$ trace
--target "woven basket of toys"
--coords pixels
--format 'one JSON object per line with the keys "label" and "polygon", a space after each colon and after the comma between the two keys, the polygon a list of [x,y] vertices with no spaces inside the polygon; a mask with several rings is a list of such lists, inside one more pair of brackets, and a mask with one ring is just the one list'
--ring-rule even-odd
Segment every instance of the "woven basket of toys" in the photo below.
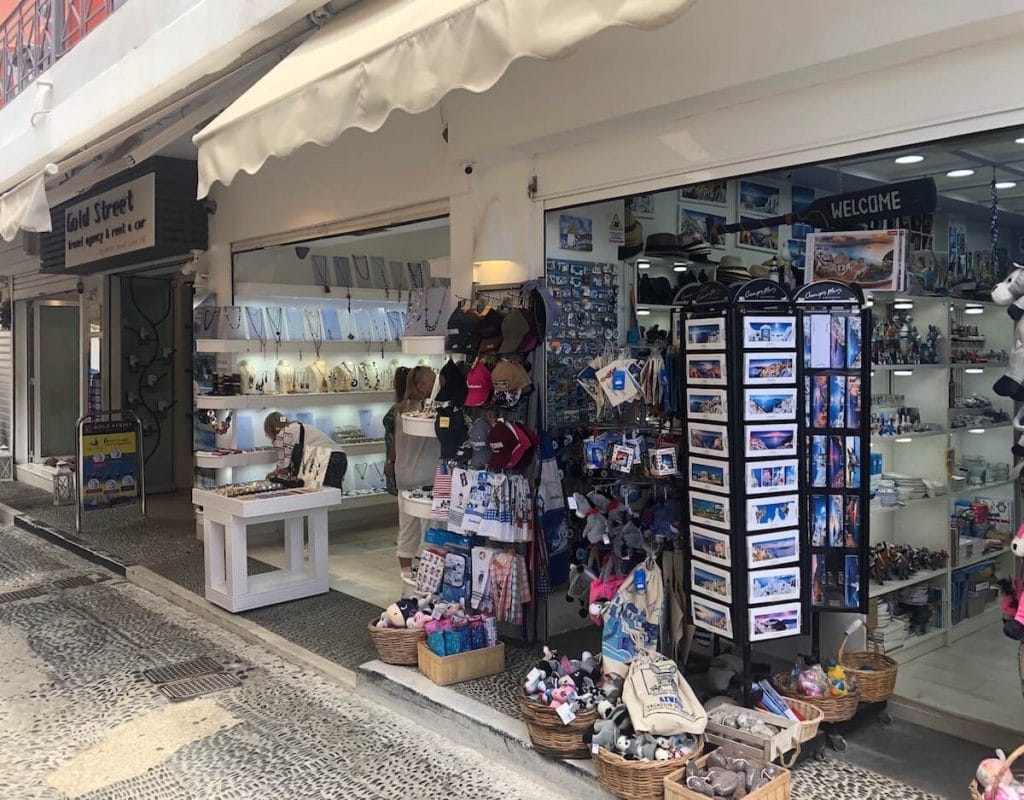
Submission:
{"label": "woven basket of toys", "polygon": [[792,676],[788,673],[779,673],[773,677],[772,682],[778,692],[788,699],[793,699],[815,707],[823,713],[821,721],[830,723],[847,721],[855,715],[859,702],[859,695],[856,686],[851,685],[844,696],[835,696],[813,697],[800,694],[792,682]]}
{"label": "woven basket of toys", "polygon": [[1021,777],[1014,774],[1012,768],[1017,759],[1024,755],[1024,744],[1011,753],[1008,758],[1003,758],[1003,751],[997,751],[999,758],[989,758],[982,761],[977,770],[976,775],[969,785],[969,790],[972,800],[993,800],[997,797],[1010,797],[1009,792],[1001,792],[997,794],[997,787],[1005,787],[1014,791],[1014,796],[1019,796],[1021,789]]}
{"label": "woven basket of toys", "polygon": [[425,641],[426,635],[423,629],[415,629],[391,627],[378,627],[376,621],[369,623],[368,628],[371,639],[378,653],[380,660],[389,664],[407,666],[416,666],[418,662],[417,646],[420,641]]}
{"label": "woven basket of toys", "polygon": [[520,688],[518,700],[521,713],[534,748],[543,755],[554,758],[577,759],[590,758],[591,752],[589,746],[583,741],[583,735],[591,729],[598,716],[597,707],[578,711],[572,721],[565,724],[556,709],[541,704],[527,696],[524,690]]}
{"label": "woven basket of toys", "polygon": [[898,664],[894,659],[879,652],[878,642],[874,641],[874,652],[860,651],[844,652],[849,633],[843,639],[838,652],[838,661],[846,673],[857,685],[860,702],[875,703],[887,700],[894,694],[898,670]]}
{"label": "woven basket of toys", "polygon": [[704,736],[699,736],[695,748],[688,758],[673,758],[665,760],[640,761],[627,759],[603,748],[599,748],[593,756],[600,781],[605,788],[623,800],[662,800],[665,794],[664,779],[670,774],[685,766],[688,760],[696,758],[702,754],[704,746]]}

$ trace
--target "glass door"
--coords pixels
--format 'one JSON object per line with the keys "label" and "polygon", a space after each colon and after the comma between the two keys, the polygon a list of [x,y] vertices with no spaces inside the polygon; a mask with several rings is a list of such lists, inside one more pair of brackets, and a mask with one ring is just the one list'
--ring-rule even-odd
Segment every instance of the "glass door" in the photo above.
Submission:
{"label": "glass door", "polygon": [[81,384],[79,304],[66,301],[43,301],[35,303],[32,322],[34,343],[31,406],[33,424],[33,460],[41,461],[51,457],[73,457],[75,449],[75,428],[80,412]]}

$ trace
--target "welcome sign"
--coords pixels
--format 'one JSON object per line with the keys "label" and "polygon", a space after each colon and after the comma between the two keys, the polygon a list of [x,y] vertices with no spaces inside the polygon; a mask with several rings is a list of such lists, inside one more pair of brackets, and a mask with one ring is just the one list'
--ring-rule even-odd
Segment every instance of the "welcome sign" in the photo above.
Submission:
{"label": "welcome sign", "polygon": [[64,268],[72,268],[132,252],[154,247],[156,242],[155,199],[156,175],[149,173],[138,178],[68,207],[64,211]]}

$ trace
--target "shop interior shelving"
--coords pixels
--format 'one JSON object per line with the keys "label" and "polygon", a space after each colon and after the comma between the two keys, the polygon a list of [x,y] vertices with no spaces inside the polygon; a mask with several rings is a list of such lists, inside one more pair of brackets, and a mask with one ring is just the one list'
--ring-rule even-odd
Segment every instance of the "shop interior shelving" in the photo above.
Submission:
{"label": "shop interior shelving", "polygon": [[[872,375],[872,395],[904,395],[904,406],[919,409],[921,421],[939,426],[931,430],[872,437],[871,453],[882,455],[882,471],[929,479],[945,489],[944,493],[882,508],[876,499],[871,505],[871,543],[884,541],[946,551],[950,556],[946,568],[920,571],[906,580],[892,580],[880,585],[872,581],[868,595],[874,600],[923,583],[942,590],[941,627],[930,627],[926,634],[909,637],[904,645],[889,654],[903,663],[980,630],[999,611],[997,599],[982,613],[953,623],[952,605],[954,572],[984,562],[995,562],[998,574],[1005,575],[1013,568],[1010,549],[959,558],[958,542],[949,525],[954,503],[979,497],[1007,500],[1012,524],[1016,482],[1009,480],[992,481],[976,486],[950,484],[946,465],[961,462],[964,457],[982,457],[986,462],[1011,464],[1012,400],[996,396],[991,386],[1004,371],[1003,364],[960,362],[951,358],[953,346],[980,351],[1011,349],[1013,329],[1004,309],[987,302],[923,296],[906,297],[887,292],[873,292],[872,300],[875,319],[888,319],[896,302],[908,313],[923,338],[932,324],[941,334],[938,364],[874,364]],[[969,416],[972,408],[951,408],[951,398],[973,396],[990,400],[992,409],[1006,413],[1004,421],[976,420],[958,427],[950,427],[953,416]],[[954,325],[976,326],[979,335],[966,339],[953,339]],[[895,411],[872,404],[871,414],[889,414]]]}

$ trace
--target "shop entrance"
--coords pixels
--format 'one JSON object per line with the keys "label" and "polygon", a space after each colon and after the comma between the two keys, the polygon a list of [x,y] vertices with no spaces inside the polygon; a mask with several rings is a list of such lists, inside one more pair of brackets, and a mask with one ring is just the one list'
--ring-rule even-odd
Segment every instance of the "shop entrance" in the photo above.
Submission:
{"label": "shop entrance", "polygon": [[35,344],[29,364],[30,413],[31,417],[29,449],[31,462],[44,462],[50,459],[73,458],[74,451],[75,425],[80,413],[80,308],[78,302],[55,300],[28,303],[28,329]]}

